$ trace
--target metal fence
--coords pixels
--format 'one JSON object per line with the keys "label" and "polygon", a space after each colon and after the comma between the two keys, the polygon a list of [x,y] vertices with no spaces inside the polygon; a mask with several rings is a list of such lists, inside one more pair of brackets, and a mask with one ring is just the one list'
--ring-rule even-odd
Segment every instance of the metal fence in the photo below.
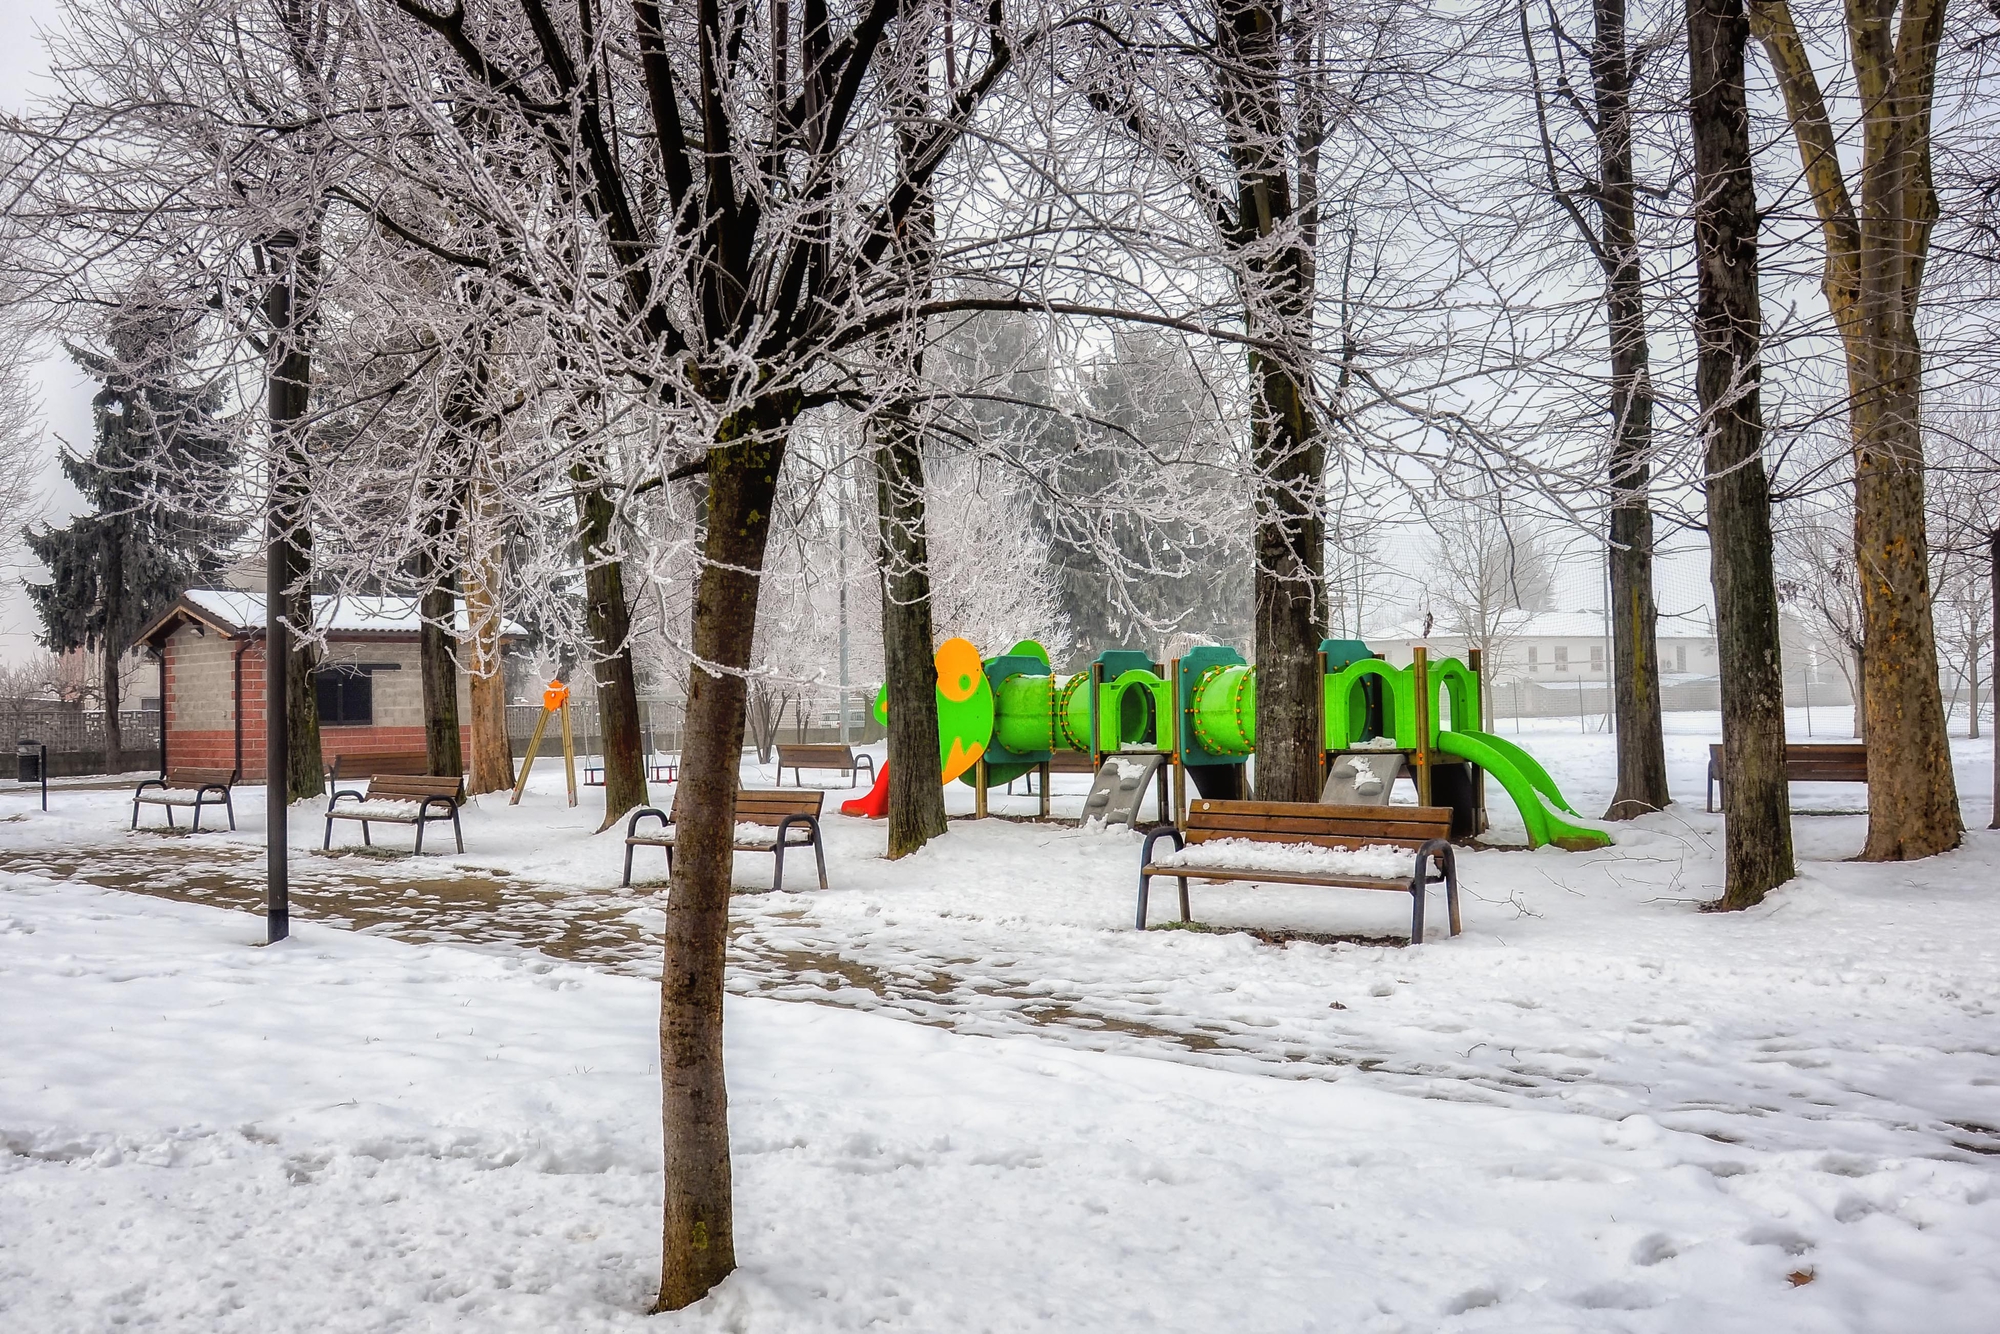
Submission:
{"label": "metal fence", "polygon": [[[49,774],[56,777],[107,773],[103,713],[47,701],[0,702],[0,775],[12,779],[17,774],[15,748],[21,741],[38,742],[48,747]],[[155,711],[119,711],[122,746],[120,772],[158,770],[160,763],[160,714]]]}

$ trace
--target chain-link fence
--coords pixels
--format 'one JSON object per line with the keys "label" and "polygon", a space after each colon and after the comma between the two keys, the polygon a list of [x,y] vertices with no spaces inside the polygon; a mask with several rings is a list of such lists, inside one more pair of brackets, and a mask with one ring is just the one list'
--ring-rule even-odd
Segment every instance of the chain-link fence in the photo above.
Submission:
{"label": "chain-link fence", "polygon": [[[16,745],[23,741],[41,743],[47,747],[50,777],[107,773],[104,718],[102,711],[87,711],[68,705],[47,701],[0,701],[0,776],[12,778],[16,775]],[[121,711],[119,715],[122,744],[119,772],[158,771],[160,764],[160,714],[155,711]]]}

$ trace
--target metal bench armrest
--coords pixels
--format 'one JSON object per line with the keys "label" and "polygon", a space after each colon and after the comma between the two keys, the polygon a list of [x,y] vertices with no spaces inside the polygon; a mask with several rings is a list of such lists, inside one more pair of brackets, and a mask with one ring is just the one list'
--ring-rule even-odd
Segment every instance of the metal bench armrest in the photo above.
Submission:
{"label": "metal bench armrest", "polygon": [[163,777],[144,780],[139,783],[135,789],[135,799],[149,787],[158,787],[165,791],[168,785]]}
{"label": "metal bench armrest", "polygon": [[811,836],[805,843],[796,846],[804,846],[818,841],[820,833],[817,817],[807,814],[785,815],[778,824],[776,838],[778,845],[784,845],[790,826],[797,825],[807,828]]}
{"label": "metal bench armrest", "polygon": [[1180,830],[1172,825],[1165,825],[1153,830],[1146,835],[1142,849],[1141,863],[1142,867],[1152,864],[1152,851],[1155,844],[1160,838],[1172,838],[1176,851],[1185,848],[1185,840]]}
{"label": "metal bench armrest", "polygon": [[651,816],[659,820],[663,829],[670,823],[667,814],[658,808],[649,806],[641,808],[633,813],[627,824],[626,835],[628,839],[635,835],[638,822],[644,817]]}

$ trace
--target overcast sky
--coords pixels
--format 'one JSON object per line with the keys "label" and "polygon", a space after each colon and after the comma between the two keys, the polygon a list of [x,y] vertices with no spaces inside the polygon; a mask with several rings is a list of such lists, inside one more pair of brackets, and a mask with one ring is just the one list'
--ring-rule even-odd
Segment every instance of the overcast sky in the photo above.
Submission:
{"label": "overcast sky", "polygon": [[[34,371],[47,429],[42,483],[46,498],[44,517],[58,522],[69,516],[78,497],[60,477],[54,461],[57,439],[68,439],[83,444],[88,436],[90,386],[58,349],[50,348],[51,356]],[[53,0],[0,0],[0,108],[20,113],[46,74],[48,58],[37,31],[59,21],[59,5]],[[27,558],[14,534],[0,534],[0,662],[13,662],[35,650],[36,619],[21,589],[22,576],[39,577],[39,565],[22,565]]]}

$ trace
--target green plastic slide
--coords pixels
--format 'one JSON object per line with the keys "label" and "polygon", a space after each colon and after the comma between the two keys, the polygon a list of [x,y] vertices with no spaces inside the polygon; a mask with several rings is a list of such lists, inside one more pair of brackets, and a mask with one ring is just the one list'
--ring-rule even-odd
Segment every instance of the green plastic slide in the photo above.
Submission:
{"label": "green plastic slide", "polygon": [[1501,737],[1483,732],[1446,731],[1436,734],[1437,749],[1475,764],[1499,781],[1520,810],[1532,847],[1548,843],[1574,852],[1609,846],[1612,840],[1603,831],[1572,824],[1555,812],[1576,816],[1545,769],[1521,747]]}

